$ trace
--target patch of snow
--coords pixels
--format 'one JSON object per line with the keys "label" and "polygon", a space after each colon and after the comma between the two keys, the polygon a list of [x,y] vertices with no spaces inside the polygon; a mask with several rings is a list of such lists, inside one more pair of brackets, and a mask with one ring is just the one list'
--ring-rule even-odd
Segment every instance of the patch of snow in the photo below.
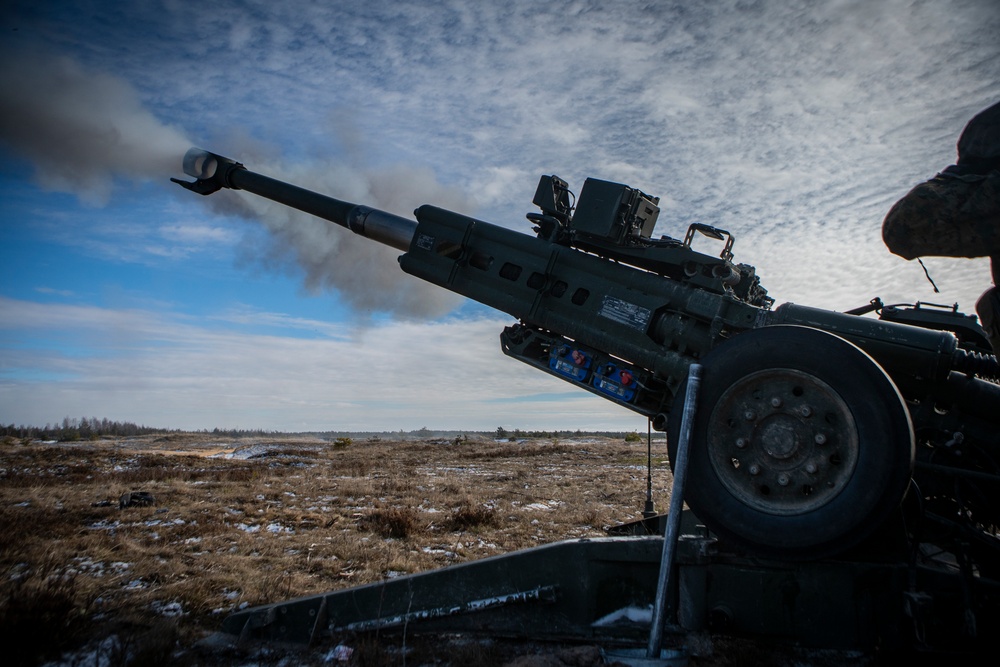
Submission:
{"label": "patch of snow", "polygon": [[180,602],[175,601],[167,603],[164,603],[160,601],[154,601],[151,606],[151,607],[154,612],[167,617],[178,617],[184,615],[184,611]]}
{"label": "patch of snow", "polygon": [[653,612],[652,605],[645,607],[627,607],[621,608],[593,622],[591,627],[603,627],[625,623],[643,624],[648,625],[652,623],[652,618]]}
{"label": "patch of snow", "polygon": [[332,649],[323,657],[323,661],[327,663],[332,662],[349,662],[353,656],[354,649],[343,644],[339,644]]}
{"label": "patch of snow", "polygon": [[224,453],[220,456],[225,459],[246,460],[268,456],[280,449],[272,445],[251,445],[236,450],[231,453]]}
{"label": "patch of snow", "polygon": [[104,577],[109,568],[113,575],[121,574],[131,568],[131,563],[118,561],[107,564],[103,562],[95,561],[88,557],[76,557],[71,560],[70,564],[65,573],[70,575],[79,574],[87,574],[97,577]]}
{"label": "patch of snow", "polygon": [[432,555],[443,555],[448,558],[456,558],[457,554],[454,552],[443,548],[429,547],[423,547],[422,550],[425,553]]}

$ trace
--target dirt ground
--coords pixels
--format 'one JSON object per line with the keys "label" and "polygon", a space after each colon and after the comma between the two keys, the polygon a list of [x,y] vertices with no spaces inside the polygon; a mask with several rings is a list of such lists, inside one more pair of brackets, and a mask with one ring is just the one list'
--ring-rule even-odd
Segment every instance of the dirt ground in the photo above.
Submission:
{"label": "dirt ground", "polygon": [[[7,442],[0,447],[0,640],[12,664],[103,665],[273,664],[586,666],[608,664],[596,647],[469,641],[462,636],[410,642],[405,648],[387,638],[355,638],[342,649],[329,641],[307,650],[271,646],[221,647],[205,643],[232,610],[363,584],[575,537],[602,537],[609,526],[640,518],[646,496],[646,443],[598,437],[501,441],[481,436],[400,441],[362,437],[333,440],[283,437],[225,440],[202,434],[172,434],[76,443]],[[791,661],[801,665],[835,665],[844,656],[803,658],[744,644],[737,646],[709,641],[690,660],[691,665],[752,665]],[[661,512],[667,509],[670,479],[662,441],[654,444],[654,501]]]}

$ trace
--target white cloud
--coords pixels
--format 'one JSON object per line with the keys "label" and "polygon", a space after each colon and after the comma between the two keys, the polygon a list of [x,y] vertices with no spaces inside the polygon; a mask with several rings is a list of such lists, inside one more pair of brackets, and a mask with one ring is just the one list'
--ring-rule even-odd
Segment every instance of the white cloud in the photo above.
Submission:
{"label": "white cloud", "polygon": [[169,241],[195,245],[208,244],[218,244],[231,245],[237,240],[238,236],[232,229],[213,225],[195,224],[171,224],[161,226],[159,232],[162,237]]}
{"label": "white cloud", "polygon": [[[428,323],[407,322],[359,329],[289,319],[280,313],[221,318],[239,327],[204,326],[190,318],[158,312],[40,304],[0,298],[5,344],[1,352],[0,421],[42,424],[70,415],[104,416],[178,428],[238,427],[289,430],[407,430],[420,427],[489,430],[498,427],[543,429],[637,428],[644,420],[505,357],[499,349],[498,334],[509,321],[495,319]],[[314,326],[327,336],[307,338],[255,333],[260,323],[293,327]],[[54,355],[45,349],[53,331],[73,331],[77,347],[72,356]],[[56,384],[38,378],[61,378]]]}
{"label": "white cloud", "polygon": [[69,297],[74,296],[74,293],[70,290],[58,289],[46,286],[37,286],[34,291],[42,294]]}

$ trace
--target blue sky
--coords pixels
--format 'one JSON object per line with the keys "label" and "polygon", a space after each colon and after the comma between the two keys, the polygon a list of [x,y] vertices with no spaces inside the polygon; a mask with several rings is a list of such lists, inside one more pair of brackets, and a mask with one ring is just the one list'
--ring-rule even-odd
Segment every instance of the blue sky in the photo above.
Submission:
{"label": "blue sky", "polygon": [[8,2],[0,15],[0,422],[41,425],[70,417],[96,416],[174,428],[234,427],[297,430],[494,429],[645,429],[642,419],[502,356],[497,336],[511,318],[422,284],[399,270],[391,250],[261,200],[229,192],[202,199],[169,183],[192,144],[239,159],[252,169],[336,196],[404,214],[429,202],[529,232],[525,219],[539,174],[556,172],[577,191],[587,176],[623,182],[662,198],[656,233],[680,237],[690,222],[706,222],[734,232],[736,260],[751,263],[776,301],[847,310],[880,295],[886,302],[957,302],[967,312],[990,282],[987,260],[926,259],[941,294],[934,294],[918,265],[890,255],[879,238],[880,222],[895,199],[954,160],[956,139],[970,117],[1000,98],[1000,5],[996,0],[773,2],[317,2]]}

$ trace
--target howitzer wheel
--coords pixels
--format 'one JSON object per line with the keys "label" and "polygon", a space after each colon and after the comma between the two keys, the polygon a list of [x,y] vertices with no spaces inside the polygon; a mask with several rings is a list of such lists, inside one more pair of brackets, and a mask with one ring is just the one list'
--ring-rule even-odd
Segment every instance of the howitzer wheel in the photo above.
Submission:
{"label": "howitzer wheel", "polygon": [[[740,334],[703,357],[704,370],[693,429],[685,499],[696,515],[723,539],[766,556],[801,559],[826,557],[853,547],[878,528],[901,503],[913,471],[914,437],[907,407],[894,383],[871,357],[844,339],[824,331],[798,326],[773,326]],[[673,410],[668,423],[669,453],[673,463],[682,410]],[[682,386],[674,405],[682,405],[686,384]]]}

